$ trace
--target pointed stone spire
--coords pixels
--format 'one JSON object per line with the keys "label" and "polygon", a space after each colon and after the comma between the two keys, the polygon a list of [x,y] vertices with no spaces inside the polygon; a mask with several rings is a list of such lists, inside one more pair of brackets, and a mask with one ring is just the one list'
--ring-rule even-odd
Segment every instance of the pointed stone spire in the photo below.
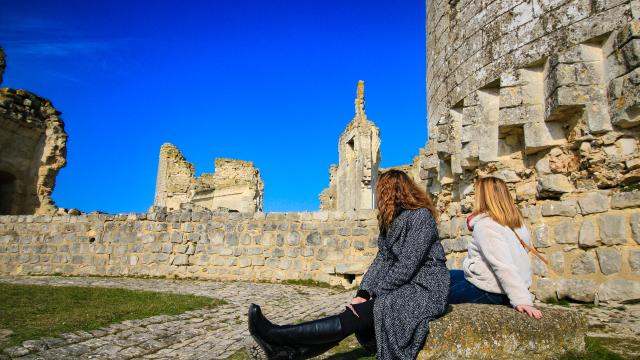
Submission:
{"label": "pointed stone spire", "polygon": [[362,118],[366,119],[365,109],[364,86],[364,82],[363,80],[359,80],[357,87],[357,92],[355,102],[355,113],[356,111],[355,117],[358,118]]}

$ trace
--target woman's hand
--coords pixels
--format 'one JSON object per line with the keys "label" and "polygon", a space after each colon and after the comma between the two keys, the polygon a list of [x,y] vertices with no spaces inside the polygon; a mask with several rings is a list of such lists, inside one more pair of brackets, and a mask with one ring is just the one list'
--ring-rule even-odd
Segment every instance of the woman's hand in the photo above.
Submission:
{"label": "woman's hand", "polygon": [[360,304],[365,302],[368,301],[368,300],[362,297],[356,297],[352,299],[351,303],[346,306],[347,308],[351,310],[356,317],[359,317],[353,306],[355,304]]}
{"label": "woman's hand", "polygon": [[367,301],[368,300],[362,297],[356,297],[352,299],[351,304],[358,304],[363,303]]}
{"label": "woman's hand", "polygon": [[529,305],[517,305],[515,308],[517,311],[526,313],[527,315],[536,319],[540,319],[542,316],[542,312],[534,307]]}

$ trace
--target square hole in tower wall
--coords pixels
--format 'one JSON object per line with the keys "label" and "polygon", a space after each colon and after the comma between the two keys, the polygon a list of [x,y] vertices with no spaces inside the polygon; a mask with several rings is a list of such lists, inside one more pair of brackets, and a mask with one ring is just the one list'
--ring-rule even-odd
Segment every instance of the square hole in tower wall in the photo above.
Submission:
{"label": "square hole in tower wall", "polygon": [[524,136],[522,127],[518,126],[513,126],[509,127],[499,127],[498,146],[498,161],[503,167],[507,167],[513,170],[523,169],[525,167],[523,149],[524,151]]}

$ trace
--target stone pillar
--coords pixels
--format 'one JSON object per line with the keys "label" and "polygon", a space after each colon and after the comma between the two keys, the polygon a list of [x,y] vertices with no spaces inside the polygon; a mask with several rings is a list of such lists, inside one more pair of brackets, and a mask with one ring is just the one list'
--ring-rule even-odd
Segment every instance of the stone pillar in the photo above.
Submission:
{"label": "stone pillar", "polygon": [[181,203],[187,203],[189,200],[189,193],[194,175],[194,165],[186,160],[178,148],[169,143],[164,143],[161,148],[159,159],[154,206],[165,207],[169,210],[174,210],[179,208]]}
{"label": "stone pillar", "polygon": [[338,146],[339,156],[339,164],[331,172],[330,187],[321,194],[321,209],[326,210],[338,210],[343,211],[375,208],[375,186],[378,174],[378,169],[381,157],[379,148],[380,144],[379,130],[373,122],[368,119],[365,113],[364,81],[360,80],[358,84],[355,102],[355,115],[340,137]]}

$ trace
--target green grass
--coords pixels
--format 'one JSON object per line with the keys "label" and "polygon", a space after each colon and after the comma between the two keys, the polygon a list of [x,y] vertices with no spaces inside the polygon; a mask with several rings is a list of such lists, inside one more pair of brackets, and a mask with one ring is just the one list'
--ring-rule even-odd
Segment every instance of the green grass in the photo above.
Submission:
{"label": "green grass", "polygon": [[191,310],[216,306],[227,303],[223,300],[193,295],[183,295],[119,289],[80,287],[66,286],[62,287],[6,284],[0,284],[0,328],[14,331],[6,343],[0,343],[0,348],[17,345],[26,340],[55,336],[65,332],[96,329],[125,320],[140,319],[160,314],[175,315]]}
{"label": "green grass", "polygon": [[552,305],[565,306],[565,307],[570,305],[572,303],[565,299],[560,299],[560,300],[552,298],[553,299],[548,299],[544,301],[544,303]]}
{"label": "green grass", "polygon": [[622,187],[620,189],[621,192],[630,192],[640,190],[640,182],[636,182]]}
{"label": "green grass", "polygon": [[334,289],[345,290],[346,289],[342,286],[332,285],[328,283],[309,279],[289,279],[281,281],[283,284],[292,285],[298,285],[314,287],[325,288],[330,288]]}
{"label": "green grass", "polygon": [[598,340],[594,338],[589,337],[585,337],[585,346],[586,350],[584,354],[568,354],[560,358],[560,360],[624,360],[623,357],[609,350]]}

